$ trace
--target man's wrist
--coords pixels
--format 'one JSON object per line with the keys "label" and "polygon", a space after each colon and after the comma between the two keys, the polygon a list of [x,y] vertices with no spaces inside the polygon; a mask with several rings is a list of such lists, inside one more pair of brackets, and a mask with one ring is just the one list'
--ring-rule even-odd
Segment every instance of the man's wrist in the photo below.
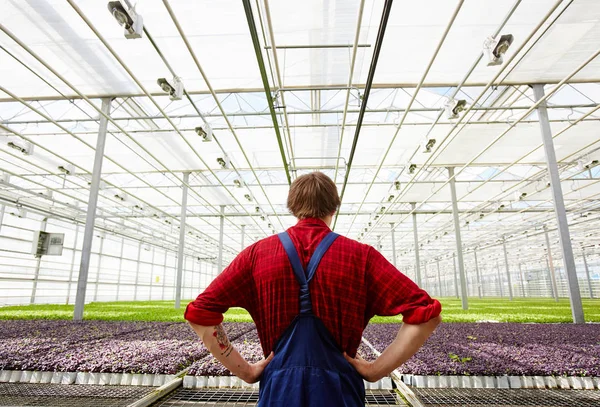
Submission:
{"label": "man's wrist", "polygon": [[232,372],[234,375],[245,381],[249,384],[248,380],[250,379],[251,371],[251,365],[245,360],[243,360],[242,365],[241,365],[237,368],[235,372],[233,370]]}
{"label": "man's wrist", "polygon": [[387,376],[388,373],[383,371],[382,369],[383,369],[381,357],[378,357],[375,362],[374,362],[370,365],[369,374],[369,379],[373,382],[375,382],[381,379],[386,376]]}

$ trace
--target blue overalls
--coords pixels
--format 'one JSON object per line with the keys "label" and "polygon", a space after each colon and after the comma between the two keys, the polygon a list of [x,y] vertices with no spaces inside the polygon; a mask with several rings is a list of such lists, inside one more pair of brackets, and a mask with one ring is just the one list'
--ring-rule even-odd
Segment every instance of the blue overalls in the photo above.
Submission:
{"label": "blue overalls", "polygon": [[358,373],[345,359],[337,343],[320,319],[312,313],[312,305],[308,285],[315,273],[321,259],[338,235],[331,231],[318,246],[308,264],[306,275],[296,250],[286,231],[278,235],[285,249],[300,287],[300,312],[275,344],[274,357],[264,370],[260,383],[258,407],[365,407],[365,392],[363,379]]}

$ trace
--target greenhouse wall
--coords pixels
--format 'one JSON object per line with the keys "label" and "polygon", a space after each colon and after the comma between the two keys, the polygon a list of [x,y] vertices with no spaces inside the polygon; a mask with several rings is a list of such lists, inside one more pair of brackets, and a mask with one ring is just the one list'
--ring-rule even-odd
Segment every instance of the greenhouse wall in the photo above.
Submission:
{"label": "greenhouse wall", "polygon": [[[33,234],[41,229],[44,217],[35,213],[21,213],[15,208],[7,207],[0,229],[0,305],[45,303],[74,304],[83,240],[83,226],[49,217],[46,221],[46,232],[65,234],[62,256],[45,255],[38,259],[32,254]],[[97,231],[92,246],[86,296],[86,302],[105,301],[118,301],[173,300],[175,295],[177,253],[152,244]],[[186,254],[183,266],[182,299],[193,299],[216,277],[216,268],[213,262],[198,260],[197,256]]]}

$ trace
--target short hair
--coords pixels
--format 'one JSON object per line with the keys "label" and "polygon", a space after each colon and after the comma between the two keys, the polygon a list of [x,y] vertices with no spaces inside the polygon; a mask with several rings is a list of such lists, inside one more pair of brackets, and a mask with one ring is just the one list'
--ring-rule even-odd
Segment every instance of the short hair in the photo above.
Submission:
{"label": "short hair", "polygon": [[323,218],[334,213],[337,210],[341,203],[335,183],[324,173],[316,171],[308,174],[303,175],[294,180],[290,188],[287,201],[287,206],[291,213],[298,219],[311,218]]}

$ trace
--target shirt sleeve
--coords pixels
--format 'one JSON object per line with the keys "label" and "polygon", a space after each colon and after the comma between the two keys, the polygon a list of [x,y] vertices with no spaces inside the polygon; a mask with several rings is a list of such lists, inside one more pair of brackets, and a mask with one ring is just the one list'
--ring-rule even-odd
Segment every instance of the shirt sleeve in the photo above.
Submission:
{"label": "shirt sleeve", "polygon": [[224,269],[198,297],[187,305],[184,315],[185,319],[195,324],[205,326],[212,326],[220,324],[223,320],[223,313],[227,311],[230,307],[241,307],[251,311],[253,306],[254,292],[254,285],[252,273],[251,251],[253,246],[250,246],[239,254],[228,267]]}
{"label": "shirt sleeve", "polygon": [[426,291],[421,289],[410,279],[396,268],[376,250],[370,246],[367,261],[366,281],[368,294],[368,306],[369,318],[375,315],[384,316],[394,316],[402,313],[404,323],[413,324],[419,324],[424,323],[441,314],[441,305],[438,300],[432,299]]}

